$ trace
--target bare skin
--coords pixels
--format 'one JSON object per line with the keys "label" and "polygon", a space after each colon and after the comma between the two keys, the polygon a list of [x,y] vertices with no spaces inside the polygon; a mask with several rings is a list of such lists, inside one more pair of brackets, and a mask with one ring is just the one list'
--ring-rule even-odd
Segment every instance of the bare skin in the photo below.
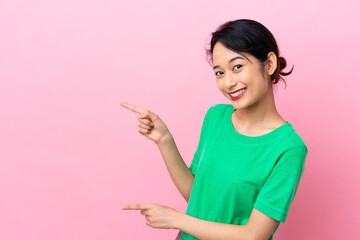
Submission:
{"label": "bare skin", "polygon": [[159,116],[149,110],[140,107],[127,103],[121,102],[123,103],[120,103],[121,106],[130,110],[136,113],[139,113],[138,117],[137,115],[138,122],[137,124],[139,128],[138,129],[139,133],[151,140],[156,144],[160,144],[171,138],[171,136],[170,132],[165,123],[161,120]]}

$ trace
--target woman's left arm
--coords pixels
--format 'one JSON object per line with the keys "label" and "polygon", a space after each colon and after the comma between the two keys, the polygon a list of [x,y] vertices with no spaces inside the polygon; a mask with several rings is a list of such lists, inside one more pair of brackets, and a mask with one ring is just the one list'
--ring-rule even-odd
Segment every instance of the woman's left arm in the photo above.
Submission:
{"label": "woman's left arm", "polygon": [[141,210],[141,214],[144,215],[147,221],[146,224],[154,228],[171,228],[180,230],[202,240],[267,240],[271,235],[279,223],[280,222],[260,212],[254,208],[246,225],[242,225],[228,224],[208,221],[196,218],[183,213],[179,212],[172,208],[166,206],[155,204],[136,204],[134,205],[129,205],[122,208],[125,210]]}

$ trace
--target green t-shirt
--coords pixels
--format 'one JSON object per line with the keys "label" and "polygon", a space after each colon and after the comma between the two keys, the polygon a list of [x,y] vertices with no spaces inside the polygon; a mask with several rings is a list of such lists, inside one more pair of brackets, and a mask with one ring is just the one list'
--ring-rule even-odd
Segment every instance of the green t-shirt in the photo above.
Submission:
{"label": "green t-shirt", "polygon": [[[264,135],[254,137],[243,135],[236,131],[232,125],[231,116],[235,108],[229,104],[216,104],[208,109],[203,122],[199,143],[191,164],[189,168],[195,177],[186,212],[190,216],[209,221],[241,225],[246,224],[254,207],[266,215],[284,223],[291,205],[294,199],[305,165],[305,161],[308,150],[302,139],[288,121],[283,125]],[[181,235],[184,240],[198,239],[181,230]],[[279,225],[278,225],[269,240],[271,240]]]}

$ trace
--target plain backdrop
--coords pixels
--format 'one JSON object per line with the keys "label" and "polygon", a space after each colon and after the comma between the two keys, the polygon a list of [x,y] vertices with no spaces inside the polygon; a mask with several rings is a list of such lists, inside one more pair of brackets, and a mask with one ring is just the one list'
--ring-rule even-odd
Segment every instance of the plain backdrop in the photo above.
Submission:
{"label": "plain backdrop", "polygon": [[188,1],[162,1],[68,0],[55,1],[35,0],[0,0],[0,240],[101,240],[174,239],[178,231],[151,228],[145,224],[145,218],[137,211],[123,211],[121,205],[137,203],[159,203],[185,212],[186,203],[171,180],[159,151],[154,143],[138,133],[136,114],[121,107],[120,102],[128,102],[150,110],[159,115],[171,131],[184,161],[190,164],[198,143],[201,126],[206,110],[216,103],[230,103],[218,90],[211,67],[206,60],[205,51],[212,31],[226,21],[247,18],[261,22],[275,35],[281,54],[288,62],[287,71],[294,65],[294,72],[286,78],[287,87],[281,82],[276,91],[276,106],[282,117],[291,123],[307,145],[309,152],[302,180],[285,224],[281,224],[275,235],[276,240],[360,239],[359,226],[360,170],[359,126],[360,117],[359,78],[360,6],[358,1],[287,1]]}

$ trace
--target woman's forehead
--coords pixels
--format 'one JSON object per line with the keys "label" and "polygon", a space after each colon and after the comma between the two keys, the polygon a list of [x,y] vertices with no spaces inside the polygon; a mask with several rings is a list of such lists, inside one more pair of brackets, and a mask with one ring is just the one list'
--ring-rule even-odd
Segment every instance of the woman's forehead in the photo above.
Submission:
{"label": "woman's forehead", "polygon": [[213,54],[212,60],[213,64],[214,65],[229,64],[233,61],[237,60],[238,59],[248,62],[252,63],[254,62],[253,59],[254,58],[251,54],[244,52],[235,52],[231,51],[233,52],[229,52],[221,54]]}

